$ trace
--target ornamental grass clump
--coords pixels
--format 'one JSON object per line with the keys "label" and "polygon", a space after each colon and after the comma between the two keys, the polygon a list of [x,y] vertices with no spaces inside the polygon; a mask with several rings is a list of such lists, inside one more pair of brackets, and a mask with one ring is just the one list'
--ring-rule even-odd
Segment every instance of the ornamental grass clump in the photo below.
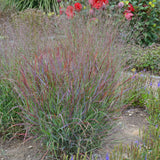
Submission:
{"label": "ornamental grass clump", "polygon": [[[14,85],[14,90],[18,93],[18,97],[21,99],[17,108],[21,109],[20,115],[24,123],[25,130],[24,137],[25,139],[33,137],[43,140],[44,144],[48,146],[48,151],[52,156],[52,158],[60,159],[64,154],[69,155],[75,155],[79,147],[80,149],[79,154],[82,155],[86,152],[90,152],[96,148],[100,147],[102,139],[109,131],[113,122],[113,112],[123,105],[120,101],[122,94],[121,86],[123,82],[121,84],[120,75],[122,70],[121,63],[125,61],[121,58],[121,50],[122,46],[117,39],[118,31],[118,27],[109,17],[105,23],[92,23],[90,19],[87,24],[82,18],[78,16],[72,20],[62,19],[61,23],[59,23],[59,31],[64,35],[56,42],[56,34],[54,41],[48,38],[38,39],[36,43],[29,43],[28,39],[24,39],[26,32],[21,32],[13,44],[12,49],[6,48],[5,55],[2,55],[4,61],[9,62],[2,65],[7,68],[5,70],[5,74],[11,78]],[[23,44],[19,50],[20,45],[18,44],[23,41]],[[8,65],[12,65],[12,67],[6,67]]]}

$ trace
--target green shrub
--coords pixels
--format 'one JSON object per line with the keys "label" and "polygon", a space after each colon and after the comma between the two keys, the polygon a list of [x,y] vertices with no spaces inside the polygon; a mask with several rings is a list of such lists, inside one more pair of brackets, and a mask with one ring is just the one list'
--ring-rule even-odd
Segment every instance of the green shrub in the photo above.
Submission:
{"label": "green shrub", "polygon": [[160,121],[159,123],[160,115],[160,82],[159,80],[157,87],[156,85],[157,90],[156,91],[151,90],[150,89],[148,93],[144,94],[144,98],[146,101],[146,103],[145,104],[149,112],[149,119],[150,123],[154,126],[157,126],[157,129],[159,125],[160,127]]}
{"label": "green shrub", "polygon": [[133,19],[130,24],[132,27],[132,33],[131,35],[135,42],[138,44],[147,46],[153,44],[151,43],[160,42],[160,16],[159,18],[160,12],[160,2],[159,0],[155,0],[151,1],[150,0],[134,1],[130,0],[133,5],[135,9],[135,11]]}
{"label": "green shrub", "polygon": [[30,8],[34,8],[42,10],[46,12],[48,12],[55,11],[53,12],[58,13],[58,11],[59,9],[57,0],[7,0],[9,6],[14,7],[19,11],[24,10]]}
{"label": "green shrub", "polygon": [[[130,34],[131,35],[126,35],[130,43],[134,43],[138,44],[142,46],[148,46],[152,44],[153,43],[159,43],[160,41],[160,16],[159,18],[160,12],[160,0],[152,0],[154,1],[146,0],[140,0],[142,1],[136,0],[137,1],[133,0],[126,1],[126,0],[122,2],[126,2],[123,8],[122,9],[118,9],[121,14],[123,15],[125,10],[128,10],[129,5],[127,4],[129,3],[133,5],[134,10],[132,13],[134,14],[131,21],[129,23],[131,28],[129,28]],[[117,8],[118,1],[110,1],[110,7],[114,8],[112,9],[117,9],[118,7]]]}
{"label": "green shrub", "polygon": [[20,110],[17,106],[18,104],[18,100],[16,94],[13,89],[13,86],[6,80],[0,80],[0,134],[1,134],[6,138],[13,136],[14,133],[19,131],[17,127],[13,127],[13,125],[23,122],[22,121],[20,117],[17,113],[21,111]]}
{"label": "green shrub", "polygon": [[4,0],[0,0],[0,12],[1,14],[4,10],[7,4],[8,3]]}
{"label": "green shrub", "polygon": [[131,55],[130,56],[129,61],[128,59],[127,65],[132,65],[132,68],[136,68],[137,71],[143,71],[145,69],[147,71],[149,71],[155,74],[160,74],[160,47],[158,44],[157,46],[153,46],[149,48],[143,48],[136,46],[138,47],[130,47],[133,48],[129,50],[127,54]]}

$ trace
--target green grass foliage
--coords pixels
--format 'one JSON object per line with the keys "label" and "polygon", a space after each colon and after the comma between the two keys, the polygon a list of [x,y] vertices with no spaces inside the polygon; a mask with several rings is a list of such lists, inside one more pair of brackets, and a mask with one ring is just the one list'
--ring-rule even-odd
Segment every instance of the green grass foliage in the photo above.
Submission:
{"label": "green grass foliage", "polygon": [[9,7],[13,7],[17,10],[20,11],[31,8],[33,9],[34,8],[42,10],[46,12],[48,12],[55,11],[53,12],[58,13],[59,8],[57,0],[7,0],[7,5],[11,6]]}

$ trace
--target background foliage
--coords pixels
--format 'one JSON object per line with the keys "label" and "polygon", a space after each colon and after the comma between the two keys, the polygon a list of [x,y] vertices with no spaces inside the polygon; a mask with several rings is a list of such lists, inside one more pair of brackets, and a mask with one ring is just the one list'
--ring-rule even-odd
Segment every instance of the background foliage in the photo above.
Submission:
{"label": "background foliage", "polygon": [[57,0],[7,0],[7,5],[11,6],[20,11],[23,10],[30,8],[34,8],[42,10],[46,12],[52,12],[50,11],[57,13],[58,13],[59,8]]}
{"label": "background foliage", "polygon": [[142,70],[151,71],[149,72],[155,74],[160,75],[160,46],[158,45],[153,46],[155,45],[151,46],[153,47],[144,48],[138,47],[139,46],[133,47],[132,48],[129,52],[128,54],[128,52],[125,54],[130,55],[130,57],[127,63],[127,65],[130,65],[138,71],[144,71]]}

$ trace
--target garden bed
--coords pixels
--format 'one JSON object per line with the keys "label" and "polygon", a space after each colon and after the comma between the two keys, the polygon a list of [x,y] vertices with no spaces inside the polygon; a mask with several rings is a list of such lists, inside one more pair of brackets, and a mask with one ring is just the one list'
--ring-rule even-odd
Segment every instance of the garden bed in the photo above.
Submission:
{"label": "garden bed", "polygon": [[[120,13],[127,8],[130,14],[126,14],[122,15],[114,13],[115,5],[109,6],[108,1],[105,1],[101,9],[97,8],[91,3],[86,10],[84,1],[83,6],[79,3],[73,5],[67,2],[62,10],[63,14],[60,16],[52,12],[46,13],[33,9],[22,11],[10,16],[9,20],[4,22],[0,30],[0,134],[1,138],[0,147],[0,158],[12,160],[25,159],[35,159],[94,160],[96,155],[101,157],[98,159],[117,160],[124,158],[140,160],[142,159],[157,160],[160,158],[159,148],[160,140],[159,118],[160,98],[160,78],[157,76],[159,73],[159,44],[148,48],[128,43],[128,39],[121,35],[129,35],[128,27],[135,27],[126,20],[132,22],[133,13],[138,16],[138,9],[142,11],[137,2],[132,2],[137,8],[133,8],[132,4],[125,3],[124,9],[118,11]],[[149,35],[141,35],[142,41],[145,45],[150,43]],[[145,69],[151,71],[156,75],[149,75],[140,71]],[[71,5],[65,10],[66,5]],[[129,41],[133,42],[133,36]],[[132,71],[132,73],[125,71],[127,70]],[[158,12],[153,9],[153,13]],[[133,20],[137,20],[135,15]],[[92,11],[96,14],[93,16]],[[85,13],[89,10],[89,14]]]}

